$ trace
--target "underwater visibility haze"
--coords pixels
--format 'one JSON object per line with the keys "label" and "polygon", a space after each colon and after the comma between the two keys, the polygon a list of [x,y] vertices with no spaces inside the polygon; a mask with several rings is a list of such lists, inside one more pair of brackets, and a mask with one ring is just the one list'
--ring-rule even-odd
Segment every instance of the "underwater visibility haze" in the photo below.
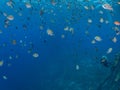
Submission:
{"label": "underwater visibility haze", "polygon": [[0,90],[120,90],[120,0],[1,0],[0,3]]}

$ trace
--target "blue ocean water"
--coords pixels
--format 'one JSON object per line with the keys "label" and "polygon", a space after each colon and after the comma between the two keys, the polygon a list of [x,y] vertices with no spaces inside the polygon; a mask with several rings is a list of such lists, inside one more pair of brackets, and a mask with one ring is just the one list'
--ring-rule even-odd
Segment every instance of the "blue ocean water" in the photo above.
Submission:
{"label": "blue ocean water", "polygon": [[[0,3],[0,65],[0,90],[120,90],[120,74],[119,65],[114,68],[116,69],[111,69],[114,65],[116,54],[120,52],[120,0],[2,0]],[[104,55],[106,61],[100,61],[103,60]],[[112,84],[107,83],[110,80]],[[107,4],[106,8],[103,6]],[[110,78],[114,76],[116,78]],[[108,81],[106,79],[108,76]]]}

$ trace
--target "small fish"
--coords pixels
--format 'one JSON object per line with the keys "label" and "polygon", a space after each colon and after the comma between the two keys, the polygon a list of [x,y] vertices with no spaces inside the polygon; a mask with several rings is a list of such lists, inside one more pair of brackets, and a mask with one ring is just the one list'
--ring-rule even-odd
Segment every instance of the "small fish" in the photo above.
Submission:
{"label": "small fish", "polygon": [[14,16],[12,15],[8,15],[7,18],[9,20],[14,20]]}
{"label": "small fish", "polygon": [[117,42],[117,38],[115,36],[112,40],[112,42],[116,43]]}
{"label": "small fish", "polygon": [[109,67],[110,66],[110,62],[108,62],[108,60],[106,56],[102,56],[101,60],[100,60],[102,65],[106,67]]}
{"label": "small fish", "polygon": [[40,57],[39,56],[39,54],[37,53],[33,53],[33,57],[36,58]]}
{"label": "small fish", "polygon": [[94,44],[97,42],[94,40],[92,40],[91,43]]}
{"label": "small fish", "polygon": [[99,22],[102,23],[104,22],[104,19],[102,18],[100,18]]}
{"label": "small fish", "polygon": [[76,65],[76,70],[79,70],[80,66],[79,68],[79,65]]}
{"label": "small fish", "polygon": [[114,24],[118,26],[120,25],[120,22],[118,21],[114,21]]}
{"label": "small fish", "polygon": [[0,62],[0,66],[3,66],[3,62],[4,63],[2,59]]}
{"label": "small fish", "polygon": [[95,36],[94,40],[95,39],[97,41],[102,41],[101,37],[99,36]]}
{"label": "small fish", "polygon": [[107,4],[103,4],[102,6],[103,8],[108,10],[113,11],[113,9],[111,5],[106,3]]}
{"label": "small fish", "polygon": [[50,36],[54,36],[54,34],[52,30],[51,29],[47,29],[47,34]]}
{"label": "small fish", "polygon": [[107,51],[107,54],[111,53],[113,49],[111,48],[110,47]]}

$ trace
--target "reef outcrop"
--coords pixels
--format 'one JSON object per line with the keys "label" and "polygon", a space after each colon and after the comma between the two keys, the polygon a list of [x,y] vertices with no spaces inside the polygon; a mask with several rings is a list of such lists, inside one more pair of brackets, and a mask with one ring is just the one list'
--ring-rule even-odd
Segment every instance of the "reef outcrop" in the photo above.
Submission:
{"label": "reef outcrop", "polygon": [[97,90],[120,90],[120,52],[116,54],[115,57],[114,63],[111,68],[111,72],[109,76],[98,86]]}

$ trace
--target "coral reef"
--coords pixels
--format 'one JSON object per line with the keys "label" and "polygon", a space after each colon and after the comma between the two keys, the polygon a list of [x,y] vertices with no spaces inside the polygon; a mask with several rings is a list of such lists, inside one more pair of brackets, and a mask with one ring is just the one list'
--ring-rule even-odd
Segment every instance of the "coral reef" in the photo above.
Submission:
{"label": "coral reef", "polygon": [[98,90],[120,90],[120,52],[116,54],[115,57],[114,63],[111,68],[111,72],[109,76],[101,83],[97,89]]}

